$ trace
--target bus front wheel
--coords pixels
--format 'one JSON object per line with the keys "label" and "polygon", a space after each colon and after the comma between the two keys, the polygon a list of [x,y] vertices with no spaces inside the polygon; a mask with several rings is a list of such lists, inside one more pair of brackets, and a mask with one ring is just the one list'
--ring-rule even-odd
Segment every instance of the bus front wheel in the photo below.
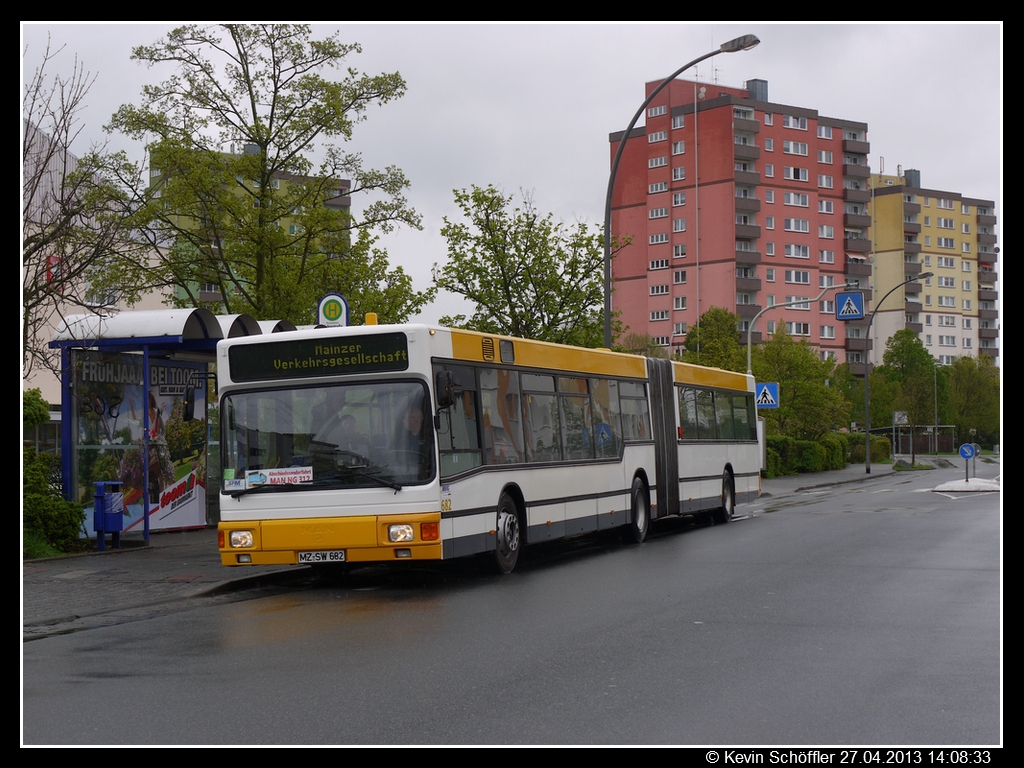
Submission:
{"label": "bus front wheel", "polygon": [[512,498],[507,494],[502,494],[498,504],[497,515],[495,562],[498,570],[502,574],[508,574],[513,570],[517,562],[522,543],[518,513],[516,505]]}
{"label": "bus front wheel", "polygon": [[631,520],[627,527],[626,540],[638,544],[643,542],[647,535],[650,516],[650,510],[646,488],[641,478],[635,478],[631,490]]}

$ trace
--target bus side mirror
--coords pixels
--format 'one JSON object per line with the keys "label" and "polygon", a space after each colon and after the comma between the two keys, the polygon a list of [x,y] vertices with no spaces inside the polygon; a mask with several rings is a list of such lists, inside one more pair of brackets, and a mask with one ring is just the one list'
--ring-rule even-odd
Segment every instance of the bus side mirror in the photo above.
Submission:
{"label": "bus side mirror", "polygon": [[438,408],[443,409],[452,406],[455,402],[455,385],[454,378],[451,371],[443,370],[437,372],[435,376],[435,394]]}

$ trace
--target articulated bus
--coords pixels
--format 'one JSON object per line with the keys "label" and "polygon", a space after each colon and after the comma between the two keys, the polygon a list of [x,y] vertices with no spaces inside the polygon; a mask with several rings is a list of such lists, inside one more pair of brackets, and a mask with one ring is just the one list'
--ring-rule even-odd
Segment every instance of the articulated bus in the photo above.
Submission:
{"label": "articulated bus", "polygon": [[706,515],[723,524],[732,518],[736,504],[759,497],[761,462],[752,377],[721,370],[644,357],[422,325],[371,325],[221,340],[217,350],[223,478],[220,487],[219,546],[223,565],[362,563],[401,560],[438,560],[483,553],[505,574],[515,567],[522,546],[617,527],[632,541],[643,542],[651,520],[673,515]]}

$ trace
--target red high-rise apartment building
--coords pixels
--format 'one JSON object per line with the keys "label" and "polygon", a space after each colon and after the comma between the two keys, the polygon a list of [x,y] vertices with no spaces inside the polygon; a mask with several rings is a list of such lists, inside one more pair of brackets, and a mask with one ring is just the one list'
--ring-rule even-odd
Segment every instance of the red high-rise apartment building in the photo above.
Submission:
{"label": "red high-rise apartment building", "polygon": [[[857,282],[870,301],[869,177],[867,123],[821,116],[813,109],[770,103],[765,80],[750,80],[742,89],[675,79],[648,107],[645,127],[635,128],[629,138],[619,167],[612,200],[612,234],[632,241],[613,258],[613,310],[619,311],[626,333],[644,333],[672,351],[680,349],[688,329],[713,305],[738,314],[744,342],[749,331],[757,342],[780,327],[842,363],[847,360],[846,325],[835,320],[834,291],[814,303],[823,286]],[[766,312],[752,330],[748,324],[762,308],[806,297],[805,305]],[[624,133],[620,132],[610,136],[612,158]],[[659,83],[646,85],[648,95]]]}

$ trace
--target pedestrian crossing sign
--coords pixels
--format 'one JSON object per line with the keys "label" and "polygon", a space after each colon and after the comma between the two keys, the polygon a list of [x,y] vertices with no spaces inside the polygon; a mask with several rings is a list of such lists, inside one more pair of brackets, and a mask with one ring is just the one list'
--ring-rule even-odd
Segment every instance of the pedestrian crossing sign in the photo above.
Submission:
{"label": "pedestrian crossing sign", "polygon": [[835,309],[836,307],[836,319],[845,321],[860,320],[864,318],[864,307],[863,292],[841,292],[836,294]]}
{"label": "pedestrian crossing sign", "polygon": [[755,391],[755,400],[757,408],[773,409],[779,407],[779,385],[776,381],[771,383],[757,383]]}

